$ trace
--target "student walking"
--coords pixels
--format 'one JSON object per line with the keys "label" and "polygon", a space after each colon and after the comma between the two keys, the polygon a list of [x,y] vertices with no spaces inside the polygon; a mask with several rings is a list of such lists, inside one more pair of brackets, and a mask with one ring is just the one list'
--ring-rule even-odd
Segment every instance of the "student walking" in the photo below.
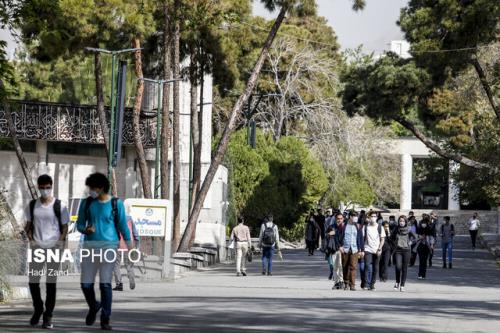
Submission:
{"label": "student walking", "polygon": [[[44,257],[47,258],[47,252],[57,250],[55,249],[63,250],[67,234],[69,219],[69,212],[66,206],[58,199],[52,196],[53,181],[51,177],[45,174],[38,177],[37,182],[40,198],[31,201],[25,210],[26,231],[31,247],[31,251],[36,249],[44,251]],[[43,314],[42,328],[49,329],[53,328],[52,318],[56,302],[57,276],[56,272],[60,270],[60,262],[46,261],[40,263],[35,261],[29,263],[28,275],[29,285],[34,311],[30,321],[30,326],[37,326]],[[41,296],[40,285],[40,281],[43,274],[46,278],[46,298],[44,303]]]}
{"label": "student walking", "polygon": [[415,264],[417,256],[417,250],[418,240],[417,235],[418,223],[412,211],[410,216],[408,219],[408,222],[410,229],[411,253],[410,258],[410,262],[409,267],[413,267]]}
{"label": "student walking", "polygon": [[[390,237],[391,233],[391,230],[389,226],[389,222],[384,222],[382,225],[383,229],[382,231],[385,237],[385,240],[383,245],[379,263],[379,277],[381,282],[386,282],[388,278],[388,269],[394,249],[393,241]],[[395,228],[391,229],[394,230]]]}
{"label": "student walking", "polygon": [[394,245],[395,250],[394,255],[394,260],[396,280],[394,287],[394,289],[403,292],[405,291],[405,285],[410,258],[411,248],[411,238],[415,236],[408,225],[408,219],[403,215],[398,218],[397,226],[392,232],[390,237]]}
{"label": "student walking", "polygon": [[378,218],[376,212],[369,213],[369,223],[363,228],[364,242],[365,275],[365,290],[376,290],[375,286],[379,264],[379,262],[385,240],[385,231],[383,231],[382,224],[378,222]]}
{"label": "student walking", "polygon": [[452,253],[453,249],[453,241],[455,234],[454,225],[450,223],[450,217],[445,215],[444,219],[444,223],[441,227],[440,233],[441,237],[443,268],[445,269],[447,268],[447,264],[446,260],[448,256],[448,268],[451,269],[452,267],[452,261],[453,257]]}
{"label": "student walking", "polygon": [[280,250],[280,246],[279,231],[277,225],[273,221],[273,216],[269,215],[264,221],[261,227],[259,238],[259,247],[262,252],[262,275],[272,276],[272,263],[275,247],[278,252]]}
{"label": "student walking", "polygon": [[434,253],[434,248],[437,238],[437,231],[439,222],[437,213],[433,210],[430,215],[430,219],[431,235],[430,234],[431,240],[431,244],[429,256],[429,267],[432,267],[432,261]]}
{"label": "student walking", "polygon": [[474,213],[472,218],[467,223],[471,239],[472,247],[474,251],[476,247],[476,240],[477,236],[480,226],[480,222],[478,218],[478,214]]}
{"label": "student walking", "polygon": [[[87,178],[85,184],[89,190],[89,197],[81,202],[78,214],[77,225],[77,230],[86,236],[82,248],[92,252],[91,256],[83,257],[81,265],[81,288],[89,308],[85,321],[88,326],[93,325],[97,314],[101,308],[101,330],[111,330],[110,322],[112,303],[112,291],[111,284],[117,249],[119,244],[119,233],[121,233],[130,251],[133,247],[131,241],[131,237],[127,223],[124,205],[122,201],[109,195],[110,183],[107,177],[100,173],[94,173]],[[97,272],[99,272],[99,282],[101,301],[97,301],[95,296],[94,283]],[[100,258],[95,256],[101,254]]]}
{"label": "student walking", "polygon": [[319,238],[320,230],[318,225],[313,214],[311,213],[308,217],[305,234],[306,246],[308,250],[308,255],[310,256],[314,255],[314,252],[317,246],[318,238]]}
{"label": "student walking", "polygon": [[359,231],[355,221],[354,223],[354,217],[357,217],[357,213],[353,211],[349,213],[348,223],[344,224],[343,228],[339,228],[337,231],[339,235],[338,239],[339,241],[339,250],[342,255],[342,259],[344,283],[344,289],[350,288],[351,291],[355,291],[356,270],[358,261],[358,258],[364,256],[364,250],[363,235],[362,231]]}
{"label": "student walking", "polygon": [[429,255],[431,251],[433,238],[433,232],[429,217],[425,216],[421,222],[417,230],[418,236],[417,247],[417,251],[419,258],[419,264],[418,279],[426,279],[427,266]]}
{"label": "student walking", "polygon": [[[120,232],[120,251],[114,266],[114,274],[116,286],[112,289],[115,291],[123,291],[123,287],[121,269],[122,261],[126,269],[127,273],[127,277],[129,281],[129,286],[131,290],[135,290],[135,282],[134,263],[130,259],[127,245],[123,238],[123,236]],[[128,212],[128,206],[126,209],[127,213],[126,216],[129,233],[132,237],[132,244],[134,248],[139,248],[139,244],[140,240],[138,232],[135,224],[132,218]]]}
{"label": "student walking", "polygon": [[251,251],[251,240],[249,228],[244,223],[244,217],[238,217],[238,226],[234,227],[231,234],[231,238],[236,242],[236,275],[238,276],[242,275],[247,277],[246,271],[246,267],[247,255],[248,251]]}

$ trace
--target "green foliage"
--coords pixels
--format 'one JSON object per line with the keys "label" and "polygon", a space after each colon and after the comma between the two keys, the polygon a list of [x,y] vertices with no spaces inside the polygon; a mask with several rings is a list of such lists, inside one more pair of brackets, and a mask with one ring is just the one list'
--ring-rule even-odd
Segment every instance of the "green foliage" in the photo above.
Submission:
{"label": "green foliage", "polygon": [[15,82],[12,68],[9,62],[8,62],[5,50],[6,45],[5,41],[0,40],[0,102],[4,101],[12,91],[13,87],[15,87]]}
{"label": "green foliage", "polygon": [[264,215],[271,213],[280,228],[289,230],[288,235],[300,236],[295,230],[300,227],[295,226],[318,201],[326,190],[328,181],[319,161],[315,160],[303,142],[293,137],[285,137],[275,143],[267,136],[258,131],[257,136],[257,147],[254,151],[246,144],[246,132],[242,130],[234,134],[229,147],[228,156],[235,199],[238,214],[242,214],[256,232]]}

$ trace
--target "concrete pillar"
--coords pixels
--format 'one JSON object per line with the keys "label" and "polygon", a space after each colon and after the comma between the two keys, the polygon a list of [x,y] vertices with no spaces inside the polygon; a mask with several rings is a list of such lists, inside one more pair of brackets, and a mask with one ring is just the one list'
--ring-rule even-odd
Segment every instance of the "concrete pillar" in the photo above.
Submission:
{"label": "concrete pillar", "polygon": [[47,141],[41,140],[37,140],[36,143],[36,147],[38,167],[38,173],[39,175],[48,173],[47,164],[47,154],[48,156],[47,149]]}
{"label": "concrete pillar", "polygon": [[458,196],[459,194],[459,188],[453,176],[453,174],[457,172],[459,167],[459,164],[453,161],[449,161],[449,167],[448,190],[448,210],[460,210],[460,204]]}
{"label": "concrete pillar", "polygon": [[413,160],[410,154],[405,153],[401,155],[401,183],[400,206],[400,210],[410,210],[412,209],[411,205],[412,201],[412,172]]}

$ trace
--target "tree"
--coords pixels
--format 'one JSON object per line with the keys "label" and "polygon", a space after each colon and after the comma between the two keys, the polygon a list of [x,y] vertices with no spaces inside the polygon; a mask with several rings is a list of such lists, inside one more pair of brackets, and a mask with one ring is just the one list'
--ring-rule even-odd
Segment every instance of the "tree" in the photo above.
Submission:
{"label": "tree", "polygon": [[[493,111],[496,115],[497,121],[500,120],[500,110],[490,81],[485,72],[478,56],[480,49],[498,40],[500,11],[498,2],[486,0],[446,0],[428,1],[412,0],[401,12],[399,23],[407,39],[411,44],[411,52],[418,66],[425,68],[431,73],[434,85],[438,86],[445,83],[451,69],[451,75],[455,76],[469,66],[473,67],[478,77]],[[444,50],[457,50],[452,52],[440,52]]]}

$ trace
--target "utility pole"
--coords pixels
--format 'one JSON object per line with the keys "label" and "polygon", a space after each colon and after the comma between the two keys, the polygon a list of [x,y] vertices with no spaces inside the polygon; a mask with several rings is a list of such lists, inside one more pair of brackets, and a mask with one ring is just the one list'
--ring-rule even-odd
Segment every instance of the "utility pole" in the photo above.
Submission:
{"label": "utility pole", "polygon": [[[138,78],[138,80],[142,80],[145,82],[149,82],[153,83],[157,85],[158,92],[157,101],[157,117],[156,136],[155,159],[155,166],[154,189],[154,198],[159,200],[160,196],[160,188],[161,184],[160,177],[161,177],[160,172],[161,133],[161,129],[163,125],[162,112],[162,103],[161,105],[162,97],[163,85],[171,83],[178,81],[182,81],[182,79],[160,80],[145,78]],[[168,126],[168,120],[165,125]]]}
{"label": "utility pole", "polygon": [[114,161],[117,157],[116,146],[115,148],[117,142],[115,140],[118,128],[116,121],[116,110],[119,103],[117,100],[118,92],[116,91],[118,86],[118,68],[119,64],[117,60],[119,55],[121,54],[134,52],[141,49],[136,48],[132,48],[119,50],[109,50],[100,48],[86,47],[85,50],[92,52],[97,52],[105,54],[109,54],[112,56],[111,81],[110,113],[109,145],[108,154],[108,178],[111,179],[114,166]]}

